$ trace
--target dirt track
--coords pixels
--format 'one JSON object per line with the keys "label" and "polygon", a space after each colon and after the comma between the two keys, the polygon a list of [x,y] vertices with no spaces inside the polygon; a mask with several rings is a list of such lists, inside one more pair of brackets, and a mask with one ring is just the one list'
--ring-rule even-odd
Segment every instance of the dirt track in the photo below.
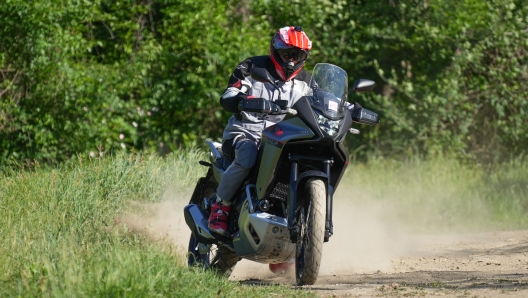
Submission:
{"label": "dirt track", "polygon": [[[528,231],[514,231],[452,236],[416,236],[411,240],[415,246],[402,256],[390,258],[390,265],[383,270],[358,273],[345,272],[341,269],[325,268],[323,259],[322,271],[316,285],[302,287],[314,291],[323,297],[368,297],[399,296],[403,297],[424,296],[468,297],[528,297]],[[235,272],[233,279],[249,284],[268,283],[294,284],[292,273],[282,276],[263,276],[259,278],[249,278],[243,273],[237,277]],[[352,272],[354,266],[350,264]]]}
{"label": "dirt track", "polygon": [[[335,208],[334,227],[334,234],[328,243],[324,243],[322,263],[318,280],[314,286],[296,287],[293,272],[277,275],[270,272],[267,265],[244,260],[238,263],[230,279],[244,283],[264,286],[271,283],[279,283],[302,289],[310,290],[322,297],[425,297],[435,296],[458,297],[528,297],[528,230],[520,231],[446,235],[417,235],[407,232],[399,219],[389,216],[384,205],[354,206],[338,201]],[[156,237],[168,237],[185,250],[190,232],[185,224],[181,214],[184,202],[167,202],[152,206],[152,217],[142,218],[134,216],[127,219],[127,224],[132,228],[144,230]]]}

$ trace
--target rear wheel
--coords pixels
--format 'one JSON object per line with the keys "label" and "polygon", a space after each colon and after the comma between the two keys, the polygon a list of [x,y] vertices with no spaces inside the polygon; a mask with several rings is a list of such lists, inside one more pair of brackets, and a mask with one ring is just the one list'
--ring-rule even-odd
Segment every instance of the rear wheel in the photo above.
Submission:
{"label": "rear wheel", "polygon": [[[209,244],[211,245],[200,243],[191,233],[188,249],[188,267],[198,266],[208,270],[214,270],[223,275],[228,276],[231,274],[236,264],[240,259],[233,251],[225,247],[218,247],[214,244]],[[207,175],[199,179],[192,196],[190,203],[199,205],[202,210],[206,209],[203,202],[204,198],[209,198],[215,195],[218,184],[215,179],[211,168],[209,168]]]}
{"label": "rear wheel", "polygon": [[296,280],[298,285],[311,285],[315,283],[317,279],[321,261],[324,240],[326,205],[326,190],[324,182],[319,179],[310,179],[306,184],[304,190],[304,201],[299,211],[297,219],[300,226],[300,234],[297,239],[296,252]]}
{"label": "rear wheel", "polygon": [[196,266],[201,267],[207,270],[213,270],[228,277],[232,272],[236,264],[240,258],[233,252],[227,248],[223,247],[218,247],[214,244],[206,244],[200,243],[191,233],[188,250],[188,266],[191,267]]}

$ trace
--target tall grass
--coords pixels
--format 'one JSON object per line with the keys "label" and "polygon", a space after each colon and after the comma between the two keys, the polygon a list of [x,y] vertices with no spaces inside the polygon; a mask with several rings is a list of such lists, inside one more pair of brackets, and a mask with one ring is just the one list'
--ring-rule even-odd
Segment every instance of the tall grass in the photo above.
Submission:
{"label": "tall grass", "polygon": [[[222,296],[245,297],[250,296],[267,297],[273,294],[281,296],[293,295],[293,291],[284,287],[251,287],[228,281],[209,272],[186,268],[185,262],[173,246],[165,241],[155,240],[131,232],[125,226],[117,225],[115,219],[131,209],[129,201],[154,202],[162,200],[167,188],[188,193],[204,170],[197,162],[204,154],[196,150],[185,150],[171,155],[163,159],[152,155],[122,155],[91,160],[81,158],[58,169],[45,168],[36,166],[29,170],[4,170],[0,182],[0,297],[203,297]],[[296,291],[295,295],[307,296],[312,294]]]}
{"label": "tall grass", "polygon": [[470,231],[510,229],[528,229],[528,162],[515,158],[510,163],[487,167],[464,164],[451,159],[439,158],[434,160],[425,161],[417,160],[399,161],[380,159],[372,159],[367,163],[351,165],[343,179],[343,189],[347,190],[349,200],[356,203],[377,202],[412,229],[416,231]]}

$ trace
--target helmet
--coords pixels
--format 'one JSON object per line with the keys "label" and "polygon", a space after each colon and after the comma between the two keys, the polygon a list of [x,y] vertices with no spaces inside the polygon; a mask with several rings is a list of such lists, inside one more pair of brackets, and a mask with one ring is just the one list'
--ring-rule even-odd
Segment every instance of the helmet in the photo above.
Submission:
{"label": "helmet", "polygon": [[306,58],[307,58],[312,47],[312,43],[300,26],[288,26],[279,29],[272,39],[270,46],[270,56],[276,70],[279,75],[284,81],[288,81],[295,77],[305,65]]}

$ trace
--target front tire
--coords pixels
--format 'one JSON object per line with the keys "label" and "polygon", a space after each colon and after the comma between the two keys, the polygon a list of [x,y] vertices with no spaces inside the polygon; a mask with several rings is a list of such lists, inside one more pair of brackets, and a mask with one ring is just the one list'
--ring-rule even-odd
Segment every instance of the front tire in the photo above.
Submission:
{"label": "front tire", "polygon": [[305,185],[304,192],[304,200],[298,214],[297,220],[300,226],[300,234],[298,237],[296,248],[296,281],[298,285],[312,285],[316,282],[318,275],[322,256],[322,252],[324,240],[326,207],[326,188],[324,182],[319,179],[309,179]]}

